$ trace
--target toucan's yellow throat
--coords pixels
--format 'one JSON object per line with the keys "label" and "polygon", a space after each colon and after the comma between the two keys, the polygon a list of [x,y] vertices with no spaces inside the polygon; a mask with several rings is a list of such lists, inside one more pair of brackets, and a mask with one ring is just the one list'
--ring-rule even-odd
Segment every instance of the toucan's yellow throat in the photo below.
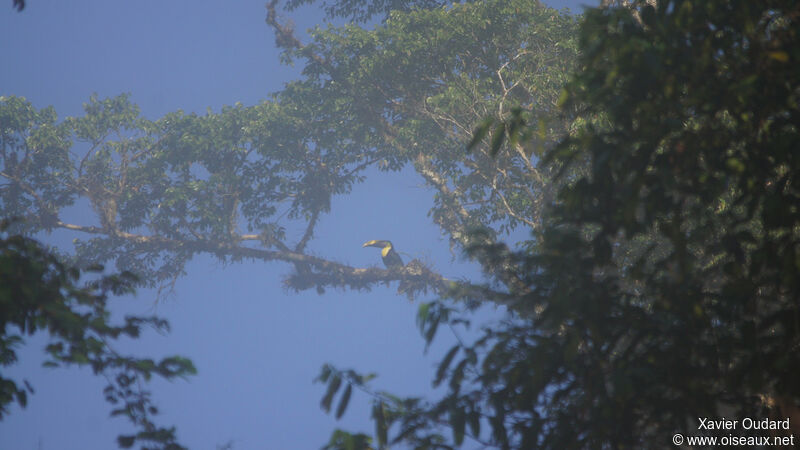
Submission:
{"label": "toucan's yellow throat", "polygon": [[391,242],[387,240],[369,240],[361,246],[365,247],[369,246],[382,248],[381,253],[382,259],[386,267],[389,268],[403,267],[404,263],[398,253],[395,251]]}

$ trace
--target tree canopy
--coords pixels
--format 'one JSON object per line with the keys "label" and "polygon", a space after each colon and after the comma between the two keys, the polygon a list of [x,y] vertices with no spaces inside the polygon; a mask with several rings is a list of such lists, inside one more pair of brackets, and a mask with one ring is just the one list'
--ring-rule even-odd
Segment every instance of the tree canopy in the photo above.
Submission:
{"label": "tree canopy", "polygon": [[[455,345],[442,361],[434,381],[447,386],[449,393],[436,401],[414,398],[400,399],[374,391],[377,442],[405,442],[423,448],[459,447],[467,435],[487,446],[505,448],[649,448],[670,445],[675,432],[698,432],[697,417],[767,417],[791,420],[791,432],[798,431],[800,394],[796,376],[800,341],[798,280],[800,240],[797,187],[798,99],[798,7],[792,2],[745,3],[676,1],[646,2],[641,0],[588,10],[581,25],[578,69],[563,95],[561,106],[577,111],[571,132],[546,154],[539,167],[560,167],[558,199],[544,209],[545,218],[530,249],[515,253],[500,245],[474,245],[467,250],[515,271],[526,287],[513,292],[508,323],[487,329],[475,343]],[[427,334],[441,324],[455,325],[469,319],[443,306],[421,313],[421,329]],[[369,384],[359,375],[326,367],[320,377],[332,389],[347,381],[366,390]],[[331,447],[357,446],[366,436],[341,433],[332,437]],[[498,128],[531,136],[531,129],[513,115]],[[502,137],[491,146],[501,152]],[[477,138],[489,128],[478,127]],[[452,433],[442,433],[443,423]]]}
{"label": "tree canopy", "polygon": [[[256,106],[233,105],[203,116],[176,111],[154,121],[142,117],[127,96],[88,100],[84,116],[57,121],[53,109],[36,110],[21,97],[0,97],[3,214],[25,218],[13,231],[31,233],[61,228],[77,233],[75,259],[137,272],[151,285],[168,286],[196,254],[209,253],[224,261],[282,261],[292,268],[284,283],[293,290],[337,288],[366,289],[385,281],[400,281],[398,294],[435,300],[420,305],[418,323],[429,343],[442,325],[469,325],[472,308],[488,301],[505,307],[506,320],[453,347],[442,360],[433,383],[447,388],[440,399],[400,398],[372,388],[372,377],[326,364],[318,379],[328,385],[321,406],[342,416],[356,387],[372,395],[375,436],[336,431],[329,448],[384,447],[395,442],[422,448],[454,448],[469,439],[491,448],[664,447],[676,431],[692,431],[697,417],[795,417],[800,394],[798,382],[800,231],[796,177],[798,169],[798,6],[792,1],[741,2],[680,0],[622,2],[587,10],[581,20],[532,0],[486,1],[444,5],[435,2],[326,2],[329,14],[363,21],[385,13],[381,24],[368,28],[352,24],[314,28],[304,43],[278,14],[276,0],[267,5],[267,20],[286,61],[303,63],[302,77]],[[451,280],[414,259],[402,268],[360,268],[311,252],[321,215],[332,213],[332,197],[347,194],[368,176],[412,167],[434,194],[429,215],[456,248],[478,261],[490,282]],[[62,211],[83,200],[96,212],[92,222],[68,223]],[[517,229],[531,236],[516,247],[503,243]]]}
{"label": "tree canopy", "polygon": [[[567,138],[549,158],[563,161],[588,152],[591,172],[562,191],[538,255],[532,282],[538,292],[527,300],[545,305],[545,329],[568,324],[578,329],[557,349],[576,349],[580,362],[573,372],[582,397],[569,404],[576,420],[562,432],[577,431],[585,444],[638,445],[663,442],[696,417],[784,417],[797,416],[800,387],[795,378],[800,331],[798,325],[800,225],[798,213],[798,87],[798,6],[793,2],[736,3],[728,2],[639,2],[630,6],[588,10],[581,31],[581,69],[570,84],[565,105],[582,105],[579,118],[603,114],[607,122],[590,126]],[[606,407],[576,414],[591,403]],[[563,271],[567,262],[583,270]],[[577,239],[588,228],[592,234]]]}
{"label": "tree canopy", "polygon": [[[10,225],[10,232],[32,234],[60,229],[76,233],[74,261],[84,264],[105,264],[138,274],[143,286],[167,287],[184,273],[185,264],[200,253],[212,254],[224,262],[281,261],[292,267],[284,282],[290,289],[323,291],[330,286],[362,289],[399,279],[399,293],[412,298],[426,295],[451,296],[473,307],[487,297],[501,304],[521,282],[510,277],[497,287],[448,279],[416,260],[399,269],[359,268],[313,252],[315,230],[322,215],[330,213],[332,196],[345,195],[366,177],[410,167],[426,179],[434,200],[430,214],[456,248],[464,248],[475,239],[470,229],[485,230],[480,242],[489,242],[519,227],[537,227],[551,172],[538,169],[534,161],[568,126],[556,103],[576,57],[576,19],[532,1],[494,1],[392,13],[374,30],[350,25],[312,29],[310,42],[302,44],[269,4],[267,22],[276,32],[276,41],[284,47],[283,61],[303,63],[303,76],[257,106],[234,105],[204,116],[176,111],[154,121],[143,117],[127,95],[104,99],[94,96],[84,105],[85,115],[58,120],[53,108],[35,109],[25,98],[9,96],[0,99],[3,182],[0,192],[3,214],[25,219]],[[502,120],[513,113],[541,126],[536,141],[514,143],[509,152],[493,155],[488,143],[468,153],[465,148],[474,128],[490,117]],[[89,205],[94,214],[71,222],[70,208]]]}
{"label": "tree canopy", "polygon": [[[284,59],[304,59],[303,77],[258,106],[225,106],[221,112],[201,116],[176,112],[154,121],[144,119],[126,95],[110,99],[91,98],[85,105],[86,115],[58,122],[52,109],[37,111],[22,98],[8,97],[2,100],[4,187],[1,192],[5,214],[25,217],[26,233],[62,228],[75,231],[89,238],[77,241],[77,258],[82,261],[114,262],[119,269],[133,271],[152,284],[166,283],[182,274],[185,263],[198,253],[209,253],[229,262],[249,258],[290,263],[298,269],[286,282],[294,289],[333,286],[364,288],[377,281],[407,277],[418,282],[408,295],[426,287],[442,293],[450,285],[420,265],[392,274],[376,269],[358,269],[307,253],[320,216],[329,212],[331,196],[346,194],[371,171],[393,171],[412,165],[436,193],[432,216],[455,245],[466,245],[471,227],[506,232],[522,224],[536,226],[548,177],[530,159],[531,151],[549,145],[566,126],[555,105],[575,55],[575,19],[532,1],[473,3],[447,9],[419,10],[407,14],[393,13],[384,25],[370,31],[353,25],[312,30],[312,42],[302,45],[271,13],[267,19],[286,48]],[[527,147],[518,143],[511,152],[493,159],[486,148],[466,154],[464,147],[477,123],[489,116],[503,118],[515,109],[523,109],[543,126],[542,142]],[[66,223],[59,213],[80,199],[87,199],[97,215],[93,223]],[[305,231],[296,236],[286,235],[287,223],[300,224]]]}
{"label": "tree canopy", "polygon": [[[460,445],[466,434],[478,438],[486,424],[491,430],[485,445],[506,448],[649,448],[670,445],[675,431],[697,431],[697,417],[765,417],[789,419],[797,431],[800,386],[796,378],[800,340],[799,314],[800,226],[798,211],[798,74],[798,8],[794,2],[737,3],[680,1],[634,2],[588,10],[581,25],[579,69],[567,87],[562,105],[577,110],[574,129],[543,159],[544,166],[578,167],[582,170],[561,172],[565,180],[532,248],[514,253],[497,246],[476,246],[472,252],[495,255],[504,267],[513,267],[529,289],[516,292],[508,324],[487,330],[473,345],[457,344],[444,358],[435,382],[448,384],[449,393],[437,402],[382,398],[391,413],[380,415],[398,424],[395,440],[442,448]],[[442,314],[428,320],[427,327],[465,319]],[[443,422],[453,430],[452,439],[438,432]]]}

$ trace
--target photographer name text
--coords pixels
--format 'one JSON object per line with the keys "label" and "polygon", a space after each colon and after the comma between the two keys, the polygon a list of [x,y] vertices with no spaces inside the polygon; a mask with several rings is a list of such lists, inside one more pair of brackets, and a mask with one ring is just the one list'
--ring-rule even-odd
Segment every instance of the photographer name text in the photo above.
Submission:
{"label": "photographer name text", "polygon": [[720,419],[698,418],[698,429],[703,430],[789,430],[790,426],[789,418],[781,420],[769,419],[753,419],[748,417],[741,419],[728,419],[724,417]]}

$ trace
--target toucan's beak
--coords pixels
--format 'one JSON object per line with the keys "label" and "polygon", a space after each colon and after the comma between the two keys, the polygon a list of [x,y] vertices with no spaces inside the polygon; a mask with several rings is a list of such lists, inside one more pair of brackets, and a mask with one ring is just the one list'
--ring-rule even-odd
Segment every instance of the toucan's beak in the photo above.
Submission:
{"label": "toucan's beak", "polygon": [[370,240],[363,244],[362,247],[372,246],[382,248],[381,253],[382,260],[387,268],[395,268],[404,266],[402,260],[395,250],[394,250],[391,242],[387,240]]}

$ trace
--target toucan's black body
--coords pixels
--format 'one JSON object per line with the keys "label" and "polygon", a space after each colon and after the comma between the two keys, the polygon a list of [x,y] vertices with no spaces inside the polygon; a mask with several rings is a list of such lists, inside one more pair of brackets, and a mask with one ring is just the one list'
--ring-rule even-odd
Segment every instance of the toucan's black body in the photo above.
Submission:
{"label": "toucan's black body", "polygon": [[364,243],[362,247],[372,246],[381,248],[381,255],[384,263],[387,268],[395,268],[404,267],[404,264],[399,254],[395,251],[391,242],[387,240],[371,240],[365,243]]}

